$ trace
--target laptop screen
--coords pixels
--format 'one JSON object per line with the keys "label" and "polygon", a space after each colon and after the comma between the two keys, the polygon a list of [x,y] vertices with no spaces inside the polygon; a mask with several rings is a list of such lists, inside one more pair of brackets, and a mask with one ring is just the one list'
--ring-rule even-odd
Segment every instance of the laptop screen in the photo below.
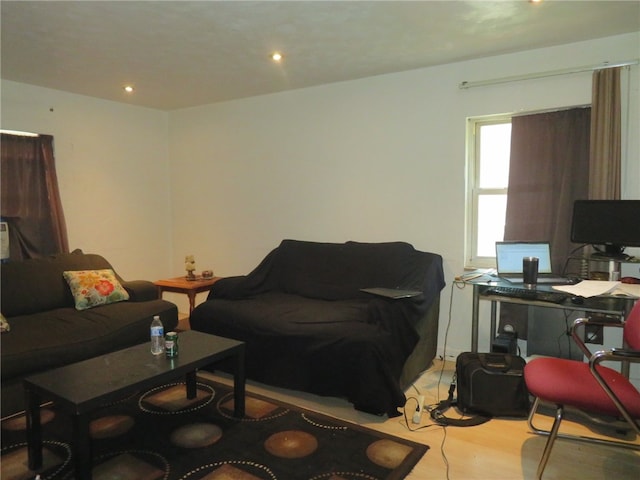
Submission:
{"label": "laptop screen", "polygon": [[522,275],[523,269],[522,258],[529,256],[539,258],[538,272],[542,274],[552,273],[551,264],[550,246],[549,242],[496,242],[496,253],[497,271],[498,275]]}

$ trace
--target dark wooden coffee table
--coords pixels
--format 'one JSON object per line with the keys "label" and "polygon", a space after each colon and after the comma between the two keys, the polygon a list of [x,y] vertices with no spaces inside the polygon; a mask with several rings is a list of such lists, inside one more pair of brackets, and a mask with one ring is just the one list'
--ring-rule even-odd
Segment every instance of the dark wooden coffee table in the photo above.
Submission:
{"label": "dark wooden coffee table", "polygon": [[187,398],[196,398],[196,373],[198,369],[211,365],[223,359],[231,358],[235,359],[234,384],[234,415],[240,418],[244,417],[245,403],[245,343],[238,341],[195,331],[187,331],[179,335],[179,356],[169,359],[164,355],[153,356],[150,352],[150,345],[146,343],[32,376],[24,380],[27,408],[26,413],[29,468],[35,471],[42,466],[42,430],[40,416],[40,405],[43,398],[53,400],[54,404],[72,417],[73,425],[72,449],[75,460],[75,479],[92,479],[92,454],[89,427],[89,414],[97,408],[137,391],[145,389],[186,376]]}

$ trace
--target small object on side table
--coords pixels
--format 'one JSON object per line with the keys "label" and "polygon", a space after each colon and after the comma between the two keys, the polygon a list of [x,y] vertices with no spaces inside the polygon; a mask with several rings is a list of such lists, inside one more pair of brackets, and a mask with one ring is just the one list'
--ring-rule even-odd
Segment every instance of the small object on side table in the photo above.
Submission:
{"label": "small object on side table", "polygon": [[194,272],[196,268],[195,266],[195,262],[194,255],[186,255],[185,258],[185,269],[187,272],[186,278],[190,281],[195,281],[196,279]]}
{"label": "small object on side table", "polygon": [[214,275],[213,270],[203,270],[202,273],[202,278],[205,279],[209,279],[213,278]]}

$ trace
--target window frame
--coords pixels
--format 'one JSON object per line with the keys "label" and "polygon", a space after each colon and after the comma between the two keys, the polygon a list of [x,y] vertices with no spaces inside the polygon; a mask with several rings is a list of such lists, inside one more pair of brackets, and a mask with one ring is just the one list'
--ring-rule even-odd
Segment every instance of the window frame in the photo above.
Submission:
{"label": "window frame", "polygon": [[478,133],[482,126],[506,123],[511,123],[513,114],[495,114],[468,118],[466,133],[466,191],[465,214],[466,219],[465,232],[465,258],[464,269],[491,268],[496,268],[495,256],[476,256],[478,237],[478,212],[480,195],[507,195],[508,187],[502,188],[483,188],[479,187],[480,175],[480,139]]}

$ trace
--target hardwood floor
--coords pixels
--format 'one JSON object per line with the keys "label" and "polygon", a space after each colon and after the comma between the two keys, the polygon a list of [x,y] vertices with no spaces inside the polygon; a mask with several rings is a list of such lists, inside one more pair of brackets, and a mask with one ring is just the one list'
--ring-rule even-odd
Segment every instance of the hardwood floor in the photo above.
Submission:
{"label": "hardwood floor", "polygon": [[[406,479],[412,480],[445,479],[459,480],[464,479],[533,479],[547,437],[531,434],[525,419],[494,419],[482,425],[471,427],[442,427],[433,425],[428,414],[423,414],[421,425],[413,425],[410,420],[416,403],[410,399],[407,404],[411,411],[408,416],[410,429],[420,428],[415,431],[410,431],[403,416],[392,418],[375,416],[355,411],[346,400],[329,397],[323,397],[267,386],[249,381],[246,389],[251,391],[391,434],[429,445],[430,449]],[[547,480],[588,479],[611,479],[620,480],[640,478],[640,452],[622,448],[607,447],[558,439],[554,447],[543,478]],[[434,366],[423,374],[407,392],[407,398],[425,395],[425,404],[433,404],[446,397],[454,367],[452,362],[437,361]],[[561,428],[572,433],[591,431],[581,425],[564,420]],[[226,383],[231,383],[230,377],[216,374],[213,378]],[[539,423],[539,427],[545,427],[544,418]]]}

